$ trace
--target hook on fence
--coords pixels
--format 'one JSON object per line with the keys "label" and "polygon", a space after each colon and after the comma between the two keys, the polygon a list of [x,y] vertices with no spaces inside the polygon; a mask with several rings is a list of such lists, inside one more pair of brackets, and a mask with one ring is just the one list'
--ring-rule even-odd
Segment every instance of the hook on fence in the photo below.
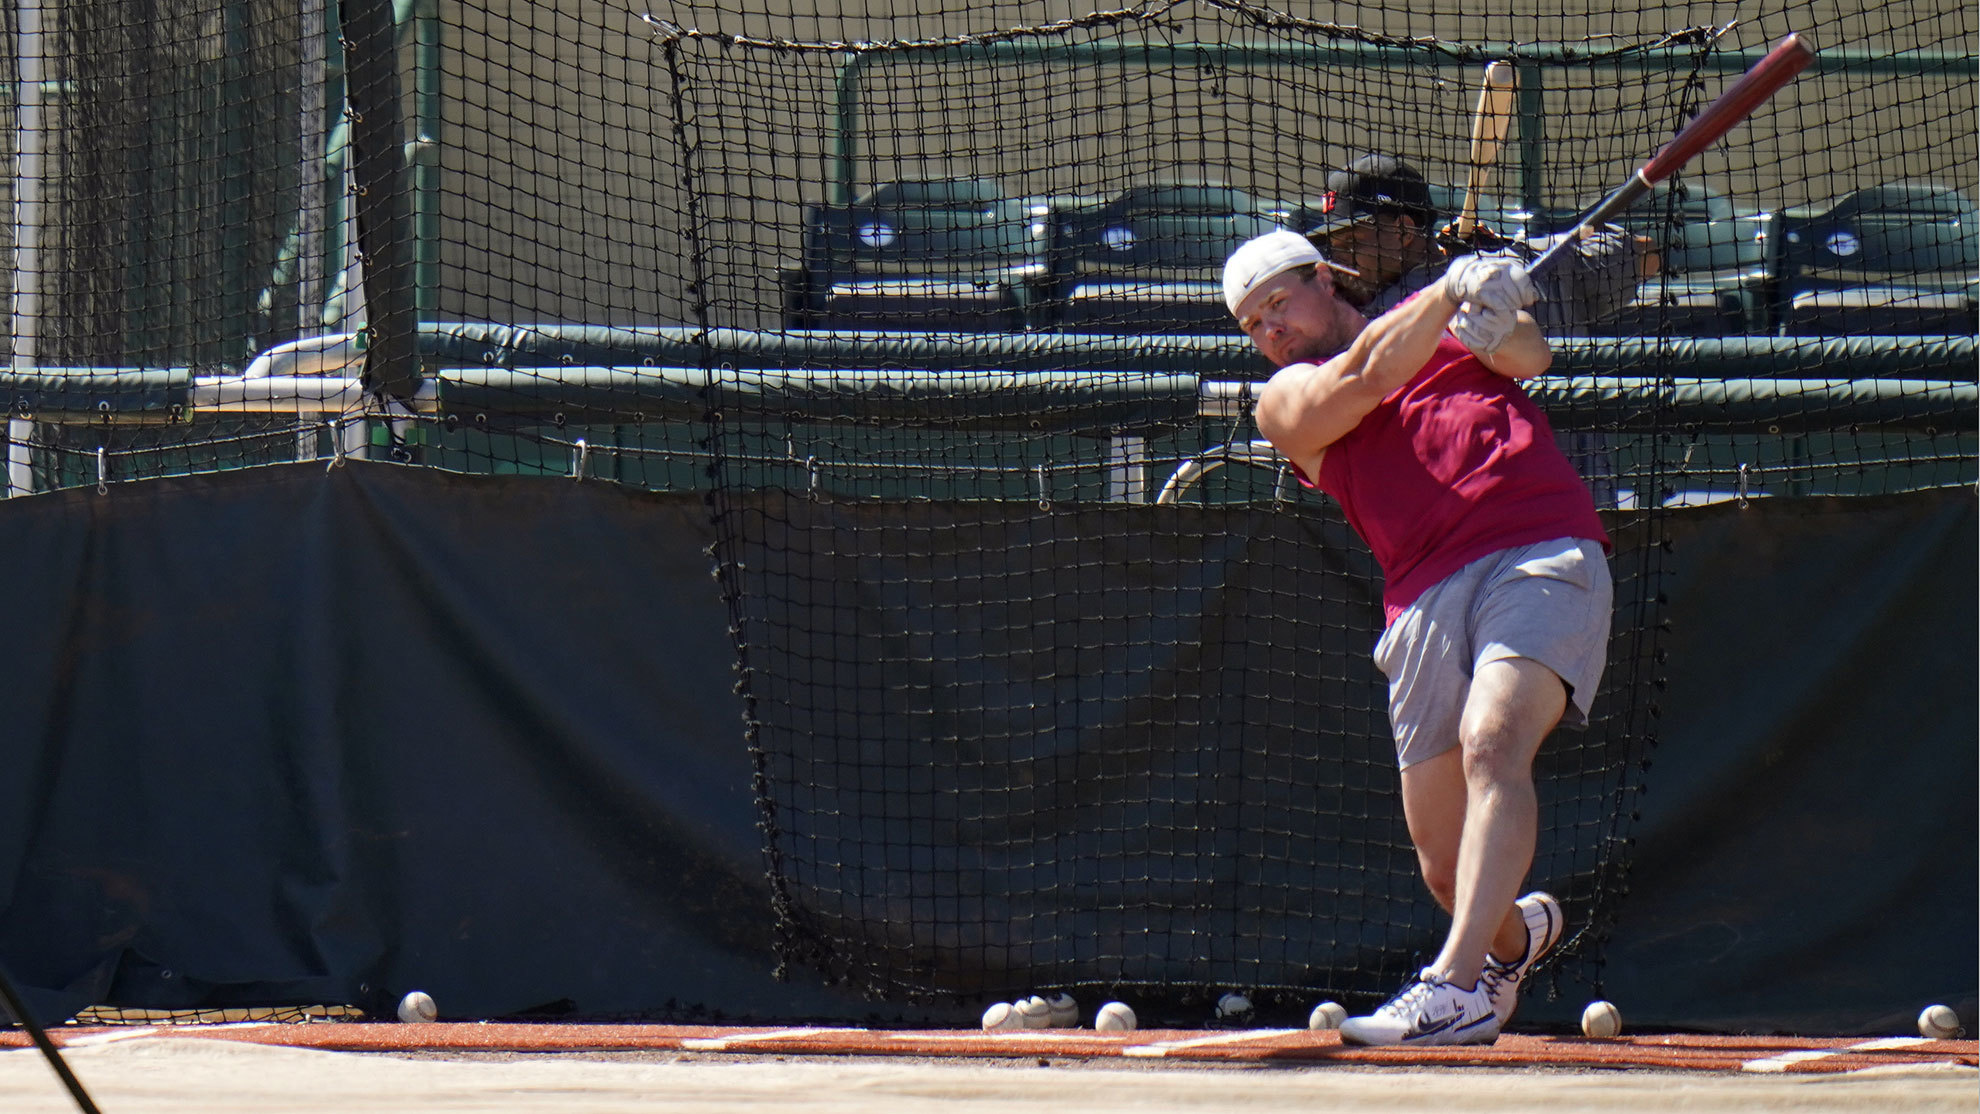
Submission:
{"label": "hook on fence", "polygon": [[332,452],[331,458],[326,467],[326,473],[343,465],[345,458],[342,433],[339,422],[335,420],[328,420],[323,423],[323,428],[330,441]]}

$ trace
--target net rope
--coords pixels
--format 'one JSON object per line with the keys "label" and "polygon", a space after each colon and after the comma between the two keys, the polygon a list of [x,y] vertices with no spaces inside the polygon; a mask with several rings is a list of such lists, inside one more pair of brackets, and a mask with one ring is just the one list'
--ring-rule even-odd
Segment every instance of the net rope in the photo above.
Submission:
{"label": "net rope", "polygon": [[729,621],[783,973],[813,972],[887,1000],[962,1000],[1104,986],[1194,1002],[1242,988],[1262,1002],[1384,996],[1421,963],[1442,932],[1401,819],[1381,681],[1367,658],[1380,627],[1379,575],[1335,506],[1301,489],[1260,441],[1249,408],[1266,368],[1233,329],[1216,284],[1222,257],[1250,234],[1324,223],[1328,174],[1373,151],[1397,155],[1422,173],[1440,224],[1457,211],[1483,65],[1506,59],[1519,75],[1516,116],[1479,210],[1488,228],[1516,240],[1561,232],[1785,33],[1815,33],[1818,63],[1621,220],[1653,262],[1615,307],[1558,324],[1559,376],[1534,388],[1613,526],[1618,608],[1609,668],[1589,731],[1561,733],[1541,753],[1542,835],[1534,872],[1575,918],[1555,976],[1599,988],[1603,945],[1628,886],[1629,838],[1657,731],[1668,516],[1703,502],[1886,494],[1975,483],[1976,129],[1971,7],[1768,1],[1728,22],[1717,4],[1344,4],[1314,13],[1235,0],[1166,0],[1088,11],[1051,2],[571,5],[86,0],[43,10],[27,2],[5,16],[12,177],[8,485],[12,496],[303,461],[383,460],[418,468],[621,484],[703,500],[716,537],[708,555]]}

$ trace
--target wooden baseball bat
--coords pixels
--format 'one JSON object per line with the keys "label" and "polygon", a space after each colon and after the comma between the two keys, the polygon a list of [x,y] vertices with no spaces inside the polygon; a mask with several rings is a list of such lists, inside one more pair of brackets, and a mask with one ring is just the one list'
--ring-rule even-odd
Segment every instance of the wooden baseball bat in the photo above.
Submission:
{"label": "wooden baseball bat", "polygon": [[1551,268],[1583,230],[1607,222],[1726,133],[1792,79],[1813,60],[1815,53],[1799,33],[1789,35],[1687,124],[1638,171],[1581,218],[1572,232],[1547,250],[1527,268],[1530,275],[1539,275]]}
{"label": "wooden baseball bat", "polygon": [[1481,196],[1492,176],[1512,119],[1515,91],[1515,71],[1509,63],[1496,60],[1487,66],[1472,123],[1469,167],[1463,203],[1454,229],[1459,240],[1468,239],[1476,227]]}

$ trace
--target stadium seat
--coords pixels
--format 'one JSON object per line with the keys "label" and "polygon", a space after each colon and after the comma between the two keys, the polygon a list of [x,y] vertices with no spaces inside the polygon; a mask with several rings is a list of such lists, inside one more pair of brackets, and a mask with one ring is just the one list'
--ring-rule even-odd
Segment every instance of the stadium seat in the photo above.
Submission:
{"label": "stadium seat", "polygon": [[1827,206],[1784,210],[1774,232],[1775,287],[1773,304],[1782,335],[1974,335],[1980,328],[1980,214],[1971,198],[1957,189],[1933,184],[1900,182],[1858,190]]}
{"label": "stadium seat", "polygon": [[1766,274],[1763,234],[1770,217],[1759,210],[1741,212],[1729,197],[1699,185],[1681,182],[1657,184],[1615,222],[1632,234],[1649,237],[1661,250],[1665,275],[1644,281],[1634,301],[1595,328],[1599,333],[1617,335],[1712,337],[1766,332],[1765,290]]}
{"label": "stadium seat", "polygon": [[847,205],[818,205],[806,209],[802,265],[783,274],[785,326],[804,329],[1018,331],[1026,326],[1026,300],[1033,276],[1043,270],[1044,221],[1042,205],[1005,195],[995,182],[977,179],[899,180],[874,187]]}
{"label": "stadium seat", "polygon": [[1128,334],[1205,334],[1230,332],[1234,328],[1222,299],[1220,274],[1225,259],[1242,241],[1290,224],[1290,210],[1219,183],[1171,183],[1134,186],[1098,204],[1063,208],[1052,223],[1048,285],[1041,302],[1058,328],[1065,331]]}

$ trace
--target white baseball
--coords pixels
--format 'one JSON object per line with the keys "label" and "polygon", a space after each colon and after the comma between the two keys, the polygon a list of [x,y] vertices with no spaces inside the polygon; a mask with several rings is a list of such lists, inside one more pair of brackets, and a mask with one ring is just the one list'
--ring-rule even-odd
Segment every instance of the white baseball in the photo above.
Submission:
{"label": "white baseball", "polygon": [[1076,1001],[1068,993],[1059,993],[1047,1000],[1050,1011],[1051,1028],[1073,1028],[1079,1024],[1079,1009]]}
{"label": "white baseball", "polygon": [[1917,1029],[1923,1037],[1934,1039],[1946,1039],[1958,1036],[1962,1030],[1957,1013],[1948,1006],[1941,1004],[1934,1004],[1925,1008],[1917,1018]]}
{"label": "white baseball", "polygon": [[1100,1007],[1095,1016],[1094,1028],[1099,1031],[1114,1031],[1125,1032],[1135,1030],[1137,1022],[1134,1011],[1123,1002],[1111,1001]]}
{"label": "white baseball", "polygon": [[1622,1018],[1619,1010],[1613,1003],[1603,1000],[1592,1001],[1584,1010],[1581,1019],[1581,1029],[1586,1037],[1602,1039],[1614,1038],[1621,1032]]}
{"label": "white baseball", "polygon": [[1019,1001],[1013,1005],[1025,1029],[1041,1029],[1051,1026],[1051,1007],[1042,997],[1032,996]]}
{"label": "white baseball", "polygon": [[985,1031],[1005,1031],[1023,1028],[1023,1020],[1011,1002],[997,1002],[988,1007],[982,1016],[981,1025]]}
{"label": "white baseball", "polygon": [[418,1023],[433,1022],[437,1017],[437,1006],[430,995],[420,990],[414,990],[407,993],[401,1000],[397,1008],[397,1016],[402,1023]]}
{"label": "white baseball", "polygon": [[1337,1030],[1348,1015],[1344,1006],[1332,1001],[1323,1001],[1314,1007],[1309,1016],[1308,1026],[1309,1030]]}
{"label": "white baseball", "polygon": [[1227,992],[1220,997],[1216,1005],[1216,1016],[1220,1019],[1236,1019],[1250,1015],[1253,1010],[1253,1005],[1247,996],[1237,992]]}

